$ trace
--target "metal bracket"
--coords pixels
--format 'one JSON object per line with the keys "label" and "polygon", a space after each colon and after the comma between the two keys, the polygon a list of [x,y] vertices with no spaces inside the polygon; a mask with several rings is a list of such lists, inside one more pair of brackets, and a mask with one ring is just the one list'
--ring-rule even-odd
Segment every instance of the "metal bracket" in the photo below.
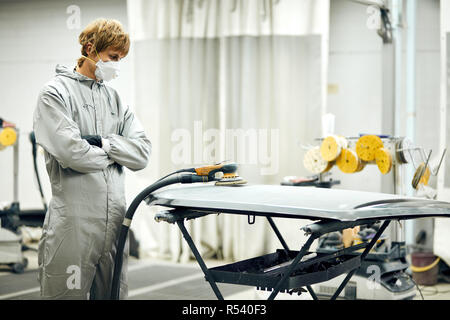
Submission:
{"label": "metal bracket", "polygon": [[176,209],[174,210],[164,210],[159,212],[155,214],[155,218],[154,218],[156,222],[160,222],[162,221],[173,224],[179,221],[194,219],[200,217],[210,214],[212,213],[210,212],[192,211],[191,210],[183,209]]}

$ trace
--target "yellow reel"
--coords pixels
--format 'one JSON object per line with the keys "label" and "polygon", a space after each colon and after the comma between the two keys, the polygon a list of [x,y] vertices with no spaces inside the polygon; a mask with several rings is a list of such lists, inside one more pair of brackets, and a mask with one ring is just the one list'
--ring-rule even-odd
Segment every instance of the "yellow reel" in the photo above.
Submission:
{"label": "yellow reel", "polygon": [[333,164],[332,162],[328,162],[323,159],[321,155],[320,148],[321,147],[317,147],[310,149],[305,155],[303,161],[304,167],[309,171],[315,174],[318,174],[323,173],[328,171],[332,168]]}
{"label": "yellow reel", "polygon": [[339,157],[336,161],[336,163],[340,170],[345,173],[352,174],[350,173],[355,173],[362,170],[364,165],[360,162],[362,162],[358,157],[355,151],[348,149],[343,149]]}
{"label": "yellow reel", "polygon": [[389,150],[388,150],[384,148],[381,148],[376,151],[376,155],[375,157],[376,163],[381,173],[384,175],[388,174],[391,170],[392,166],[393,163],[391,154],[390,154]]}
{"label": "yellow reel", "polygon": [[8,128],[4,128],[0,133],[0,147],[4,147],[0,149],[2,149],[8,146],[10,146],[14,144],[16,142],[17,138],[17,134],[15,130],[13,128],[7,127]]}
{"label": "yellow reel", "polygon": [[367,135],[359,138],[356,144],[356,152],[359,158],[360,158],[364,161],[370,162],[375,160],[377,150],[384,147],[384,145],[382,141],[378,136],[372,135]]}
{"label": "yellow reel", "polygon": [[418,189],[419,184],[428,185],[429,179],[431,175],[430,169],[427,166],[425,169],[425,163],[421,163],[416,170],[412,181],[412,185],[414,189]]}
{"label": "yellow reel", "polygon": [[422,183],[424,185],[428,185],[429,180],[431,175],[430,169],[427,167],[425,170],[425,172],[421,179],[420,178],[419,184]]}
{"label": "yellow reel", "polygon": [[320,150],[321,155],[323,159],[324,160],[329,162],[334,161],[340,156],[342,149],[347,148],[348,143],[344,137],[340,137],[333,135],[324,139],[321,145]]}

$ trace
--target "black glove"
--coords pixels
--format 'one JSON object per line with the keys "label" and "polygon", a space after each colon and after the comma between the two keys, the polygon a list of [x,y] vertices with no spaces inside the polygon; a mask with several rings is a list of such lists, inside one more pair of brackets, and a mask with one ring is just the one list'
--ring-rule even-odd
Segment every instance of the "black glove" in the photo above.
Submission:
{"label": "black glove", "polygon": [[101,136],[97,135],[85,135],[87,136],[83,136],[80,138],[84,139],[91,145],[98,146],[96,147],[102,148],[102,141]]}

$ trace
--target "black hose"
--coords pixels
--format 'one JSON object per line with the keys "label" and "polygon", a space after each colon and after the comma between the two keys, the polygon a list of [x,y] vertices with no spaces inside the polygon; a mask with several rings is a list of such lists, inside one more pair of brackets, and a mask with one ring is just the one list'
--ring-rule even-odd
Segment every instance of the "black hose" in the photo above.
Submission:
{"label": "black hose", "polygon": [[36,158],[37,158],[37,148],[35,136],[34,132],[32,131],[29,136],[30,141],[32,145],[32,149],[33,159],[34,168],[37,180],[40,193],[45,212],[47,212],[47,206],[45,198],[42,187],[38,170]]}
{"label": "black hose", "polygon": [[115,259],[110,300],[119,300],[120,292],[120,275],[122,270],[123,260],[123,254],[126,240],[130,224],[134,214],[141,202],[147,198],[153,192],[161,188],[172,184],[183,183],[208,182],[208,177],[203,177],[192,174],[186,174],[182,175],[179,175],[162,180],[161,179],[146,188],[136,196],[130,205],[125,215],[124,222],[121,227],[118,239],[117,249]]}
{"label": "black hose", "polygon": [[181,169],[171,173],[157,180],[155,183],[165,179],[168,177],[178,173],[182,173],[189,172],[195,173],[195,168],[191,168],[187,169]]}

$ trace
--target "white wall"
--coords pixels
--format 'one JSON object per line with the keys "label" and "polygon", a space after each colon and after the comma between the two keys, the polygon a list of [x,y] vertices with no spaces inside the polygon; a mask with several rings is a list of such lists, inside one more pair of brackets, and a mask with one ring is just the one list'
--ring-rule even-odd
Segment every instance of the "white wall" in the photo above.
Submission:
{"label": "white wall", "polygon": [[[360,133],[382,133],[382,108],[383,104],[382,87],[383,68],[382,59],[383,42],[374,30],[368,29],[367,24],[369,17],[366,6],[346,0],[332,0],[330,6],[330,46],[329,69],[329,84],[333,86],[333,91],[328,93],[328,112],[336,114],[336,133],[351,136],[356,136]],[[416,127],[417,145],[433,150],[436,157],[439,152],[439,117],[440,45],[440,13],[439,0],[428,0],[426,1],[417,1],[417,57],[416,66],[417,70],[416,93],[417,122]],[[382,176],[376,166],[367,166],[361,173],[352,175],[343,174],[336,168],[332,169],[334,178],[342,181],[340,188],[355,189],[366,191],[382,191],[382,179],[392,179],[390,175]],[[406,32],[402,38],[406,39]]]}
{"label": "white wall", "polygon": [[[440,4],[440,0],[434,0],[420,1],[417,1],[417,58],[416,63],[417,73],[416,88],[417,92],[416,96],[417,110],[416,131],[416,143],[428,149],[433,149],[433,153],[432,158],[437,157],[439,153],[439,143],[440,135],[439,131],[440,117],[439,113],[440,107]],[[433,177],[433,187],[436,183],[436,179]]]}
{"label": "white wall", "polygon": [[[360,133],[370,133],[377,134],[381,133],[382,93],[382,41],[375,30],[370,30],[367,26],[368,15],[366,6],[346,0],[331,0],[330,5],[330,45],[328,82],[334,89],[329,91],[327,111],[336,115],[335,133],[346,136],[356,136]],[[376,166],[367,166],[361,173],[349,175],[343,174],[336,166],[332,170],[334,179],[340,180],[341,184],[335,188],[352,189],[377,192],[381,189],[381,176]]]}
{"label": "white wall", "polygon": [[[440,128],[441,134],[440,139],[441,147],[442,149],[447,148],[450,144],[449,138],[450,134],[448,127],[450,123],[450,106],[449,96],[450,60],[450,47],[448,42],[450,31],[450,19],[447,18],[450,16],[450,0],[441,0],[441,78],[441,93],[440,102],[441,110],[440,115],[441,119]],[[450,198],[450,159],[448,153],[440,173],[438,186],[439,188],[439,197],[443,200],[448,201]]]}
{"label": "white wall", "polygon": [[[87,23],[98,17],[113,18],[121,21],[127,29],[127,18],[126,1],[114,0],[87,1],[83,0],[43,1],[0,1],[0,41],[1,45],[0,56],[0,117],[17,124],[21,131],[20,154],[19,198],[22,208],[40,208],[41,204],[39,195],[35,181],[31,153],[31,145],[28,141],[28,134],[32,129],[32,117],[38,93],[46,81],[53,77],[56,64],[60,63],[75,66],[76,61],[80,54],[80,46],[78,42],[78,35]],[[12,179],[13,161],[12,147],[0,152],[0,176],[2,180],[0,187],[0,202],[11,202],[13,197]],[[117,81],[110,84],[117,88],[126,101],[132,102],[132,69],[131,57],[127,57],[123,62],[121,75]],[[80,29],[68,29],[67,20],[71,15],[66,12],[70,4],[80,7],[81,19]],[[38,160],[47,200],[50,200],[51,194],[48,178],[44,165],[43,155],[41,153]]]}

